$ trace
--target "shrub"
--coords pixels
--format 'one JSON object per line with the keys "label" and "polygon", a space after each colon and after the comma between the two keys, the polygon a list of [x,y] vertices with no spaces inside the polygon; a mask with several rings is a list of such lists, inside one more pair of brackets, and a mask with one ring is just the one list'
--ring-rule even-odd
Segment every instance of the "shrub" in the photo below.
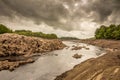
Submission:
{"label": "shrub", "polygon": [[7,33],[11,33],[13,31],[11,30],[5,26],[1,24],[0,25],[0,34]]}
{"label": "shrub", "polygon": [[47,34],[40,32],[33,32],[29,30],[15,30],[15,33],[22,35],[29,36],[39,37],[49,39],[56,39],[57,37],[57,35],[55,34]]}
{"label": "shrub", "polygon": [[56,34],[47,34],[40,32],[33,32],[29,30],[17,30],[13,31],[5,26],[1,24],[0,25],[0,34],[7,33],[15,33],[20,35],[31,36],[44,38],[49,39],[54,39],[58,38]]}

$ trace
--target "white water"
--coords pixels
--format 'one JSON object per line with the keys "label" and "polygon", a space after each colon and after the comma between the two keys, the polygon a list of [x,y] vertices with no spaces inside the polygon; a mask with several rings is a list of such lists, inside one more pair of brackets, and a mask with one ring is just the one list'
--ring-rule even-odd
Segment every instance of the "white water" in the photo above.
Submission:
{"label": "white water", "polygon": [[[68,49],[66,48],[62,50],[52,51],[54,52],[49,52],[49,54],[42,56],[36,61],[33,63],[22,66],[18,68],[14,71],[12,72],[5,70],[1,71],[0,74],[0,80],[54,80],[54,79],[56,76],[61,74],[66,71],[71,69],[76,65],[86,60],[91,58],[95,58],[104,54],[104,51],[97,47],[85,44],[72,42],[64,41],[64,43],[68,46],[70,47]],[[87,46],[86,47],[91,49],[87,50],[83,48],[80,50],[71,50],[71,49],[73,45]],[[77,53],[78,54],[84,55],[81,57],[83,58],[77,59],[73,58],[72,56]]]}

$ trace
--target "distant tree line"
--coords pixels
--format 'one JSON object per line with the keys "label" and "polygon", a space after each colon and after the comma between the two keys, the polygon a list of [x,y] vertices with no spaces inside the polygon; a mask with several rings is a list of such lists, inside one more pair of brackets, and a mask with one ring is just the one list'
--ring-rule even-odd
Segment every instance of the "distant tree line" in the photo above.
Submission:
{"label": "distant tree line", "polygon": [[96,30],[95,35],[96,39],[113,39],[120,40],[120,25],[116,25],[112,24],[113,25],[107,26],[103,25],[99,28]]}
{"label": "distant tree line", "polygon": [[40,32],[33,32],[29,30],[16,30],[14,31],[5,26],[6,25],[0,24],[0,34],[7,33],[15,33],[20,35],[31,36],[44,38],[49,39],[54,39],[58,38],[56,34],[47,34]]}
{"label": "distant tree line", "polygon": [[59,39],[68,40],[80,40],[78,38],[74,37],[62,37]]}

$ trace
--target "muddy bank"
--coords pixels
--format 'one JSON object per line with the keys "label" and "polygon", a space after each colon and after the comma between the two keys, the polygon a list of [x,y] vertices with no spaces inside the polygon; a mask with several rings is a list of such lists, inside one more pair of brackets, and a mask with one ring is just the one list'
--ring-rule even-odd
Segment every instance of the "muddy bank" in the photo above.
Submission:
{"label": "muddy bank", "polygon": [[27,37],[22,35],[12,34],[1,34],[0,37],[0,70],[7,69],[13,70],[14,68],[19,66],[19,65],[27,63],[34,62],[35,58],[34,60],[33,56],[42,55],[43,53],[55,50],[63,49],[65,46],[62,42],[62,41],[56,39],[52,40],[43,39],[34,37]]}
{"label": "muddy bank", "polygon": [[104,55],[98,58],[93,58],[81,63],[82,64],[80,64],[76,66],[71,70],[64,73],[56,78],[55,80],[119,80],[120,78],[119,74],[120,76],[120,41],[108,40],[81,40],[77,42],[89,43],[87,44],[90,44],[95,45],[100,47],[112,49],[112,52],[111,50],[107,50],[107,54]]}
{"label": "muddy bank", "polygon": [[100,39],[102,40],[90,39],[86,39],[84,40],[80,40],[77,42],[85,43],[97,46],[104,48],[108,48],[116,50],[120,50],[120,40],[104,40]]}

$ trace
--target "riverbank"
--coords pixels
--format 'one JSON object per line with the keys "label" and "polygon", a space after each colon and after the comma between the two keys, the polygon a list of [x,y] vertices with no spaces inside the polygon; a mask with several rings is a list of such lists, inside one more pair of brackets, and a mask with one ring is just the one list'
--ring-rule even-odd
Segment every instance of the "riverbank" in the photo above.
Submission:
{"label": "riverbank", "polygon": [[71,70],[64,73],[56,78],[55,80],[119,80],[120,78],[119,74],[120,76],[120,41],[110,40],[80,40],[76,42],[91,44],[92,45],[93,45],[101,47],[106,49],[107,50],[107,54],[104,55],[98,58],[93,58],[81,63],[82,64],[79,64],[76,66]]}
{"label": "riverbank", "polygon": [[1,34],[0,37],[0,70],[13,70],[17,67],[19,67],[19,66],[27,63],[31,63],[35,61],[35,60],[34,56],[43,55],[46,53],[44,52],[49,52],[55,50],[63,49],[66,46],[62,43],[63,42],[57,39],[50,39],[52,40],[45,39],[34,37],[29,37],[21,35],[15,34],[10,34],[6,33],[8,34]]}

